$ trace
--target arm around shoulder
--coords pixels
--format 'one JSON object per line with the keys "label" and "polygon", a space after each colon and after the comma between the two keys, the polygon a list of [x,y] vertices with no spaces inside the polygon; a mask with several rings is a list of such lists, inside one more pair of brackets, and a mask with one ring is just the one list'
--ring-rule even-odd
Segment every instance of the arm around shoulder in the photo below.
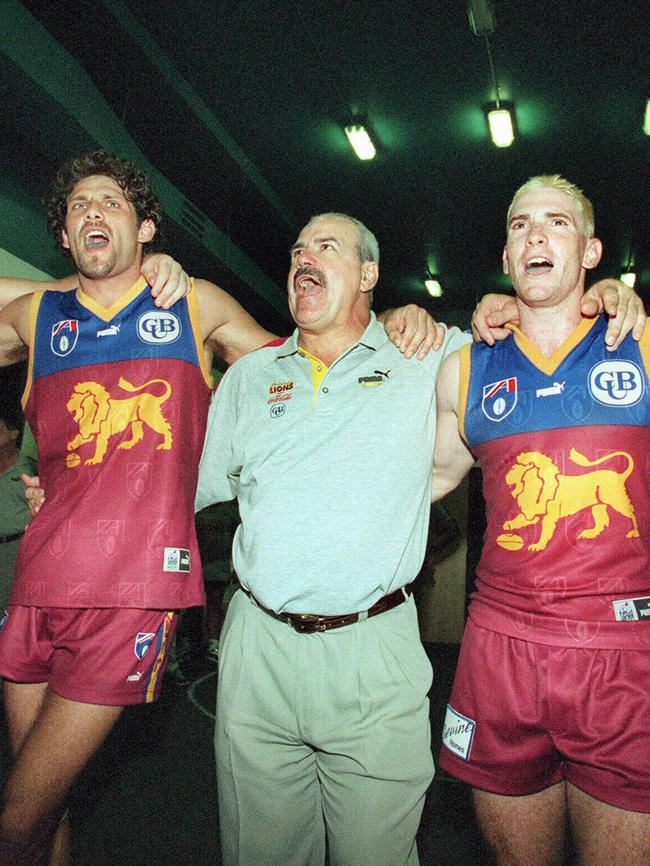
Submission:
{"label": "arm around shoulder", "polygon": [[0,277],[0,308],[4,308],[9,303],[19,298],[37,291],[50,290],[66,291],[75,288],[78,284],[78,277],[74,274],[57,280],[33,280],[9,277]]}
{"label": "arm around shoulder", "polygon": [[275,335],[260,326],[250,314],[231,296],[213,283],[197,278],[195,283],[203,341],[212,348],[214,352],[230,364],[243,355],[248,353],[275,339]]}

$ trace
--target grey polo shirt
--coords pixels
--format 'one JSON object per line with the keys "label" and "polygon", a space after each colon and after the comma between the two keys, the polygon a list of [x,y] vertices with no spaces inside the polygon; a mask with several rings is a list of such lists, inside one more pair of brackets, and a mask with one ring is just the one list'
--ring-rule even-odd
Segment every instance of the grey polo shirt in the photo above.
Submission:
{"label": "grey polo shirt", "polygon": [[423,560],[429,519],[432,460],[436,425],[435,382],[442,359],[471,339],[455,328],[447,330],[442,351],[430,353],[424,360],[405,359],[373,316],[361,338],[329,367],[298,347],[298,331],[282,344],[263,348],[238,360],[225,374],[213,398],[199,474],[196,509],[238,496],[241,521],[233,545],[233,561],[240,581],[265,606],[276,611],[333,615],[367,610],[377,599],[415,579]]}

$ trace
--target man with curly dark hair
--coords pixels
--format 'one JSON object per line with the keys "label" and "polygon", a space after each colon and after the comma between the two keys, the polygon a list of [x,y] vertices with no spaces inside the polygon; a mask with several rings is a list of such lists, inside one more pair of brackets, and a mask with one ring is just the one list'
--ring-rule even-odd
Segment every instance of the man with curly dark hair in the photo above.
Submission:
{"label": "man with curly dark hair", "polygon": [[214,350],[229,362],[272,339],[231,297],[210,282],[193,280],[190,292],[169,310],[159,308],[141,271],[144,250],[156,239],[162,209],[143,174],[125,160],[97,151],[67,163],[58,174],[47,206],[50,228],[76,264],[75,291],[39,291],[16,298],[0,312],[0,364],[9,364],[29,354],[30,364],[23,405],[38,444],[41,479],[50,496],[24,536],[9,607],[0,619],[0,675],[5,679],[4,698],[15,762],[6,785],[0,824],[0,865],[19,864],[66,863],[66,824],[62,817],[69,788],[115,724],[125,705],[157,699],[180,608],[204,604],[204,592],[194,526],[194,490],[211,388],[210,361]]}
{"label": "man with curly dark hair", "polygon": [[159,249],[161,241],[160,230],[162,215],[161,204],[150,186],[147,174],[139,169],[130,161],[101,150],[97,150],[69,160],[58,170],[48,196],[45,199],[48,228],[58,246],[64,248],[62,233],[65,229],[69,196],[77,183],[93,175],[102,175],[113,178],[122,189],[127,200],[132,204],[139,222],[151,219],[156,227],[156,233],[146,246],[147,250]]}

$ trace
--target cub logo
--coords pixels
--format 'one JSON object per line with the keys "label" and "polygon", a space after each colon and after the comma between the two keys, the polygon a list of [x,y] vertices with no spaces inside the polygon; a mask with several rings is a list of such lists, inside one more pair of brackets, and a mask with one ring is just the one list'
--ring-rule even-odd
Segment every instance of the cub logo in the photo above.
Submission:
{"label": "cub logo", "polygon": [[[130,430],[131,436],[118,444],[118,449],[131,449],[145,437],[145,427],[161,436],[163,441],[157,445],[156,450],[171,450],[173,441],[172,430],[162,411],[162,406],[172,393],[171,385],[164,379],[152,379],[136,387],[125,379],[120,377],[119,387],[135,395],[126,399],[114,398],[101,384],[90,381],[78,383],[65,406],[79,427],[79,432],[67,445],[68,452],[75,452],[83,445],[95,444],[94,454],[84,461],[86,466],[102,463],[111,436]],[[72,468],[80,464],[81,459],[78,453],[70,453],[67,458],[67,466]],[[156,395],[142,390],[156,384],[163,385],[165,389],[163,395]]]}
{"label": "cub logo", "polygon": [[70,354],[76,346],[79,334],[79,325],[78,320],[69,319],[58,322],[52,326],[51,337],[51,349],[53,353],[60,357],[64,357]]}
{"label": "cub logo", "polygon": [[150,311],[140,316],[137,322],[137,333],[139,338],[146,343],[161,344],[165,344],[172,343],[180,337],[182,328],[179,320],[176,315],[168,311],[155,310],[157,311]]}
{"label": "cub logo", "polygon": [[589,389],[592,395],[599,403],[610,406],[625,407],[635,405],[642,398],[644,390],[644,378],[638,366],[631,361],[621,360],[611,360],[598,363],[589,372]]}
{"label": "cub logo", "polygon": [[[538,540],[528,546],[528,550],[535,551],[544,550],[553,537],[558,521],[586,509],[591,511],[593,526],[579,533],[579,539],[593,539],[600,535],[610,524],[608,509],[614,510],[630,521],[631,527],[625,537],[629,539],[639,537],[639,530],[634,508],[626,490],[625,482],[634,469],[634,460],[628,452],[612,452],[592,461],[572,448],[569,458],[576,465],[587,468],[599,465],[616,457],[626,458],[627,466],[623,472],[601,469],[575,475],[561,475],[557,466],[547,455],[539,452],[528,452],[519,454],[516,462],[508,472],[505,479],[521,511],[515,518],[504,523],[502,529],[513,530],[541,523],[541,530]],[[518,536],[500,536],[496,540],[503,548],[518,549],[524,545],[512,543]],[[500,540],[510,539],[510,545],[501,544]]]}

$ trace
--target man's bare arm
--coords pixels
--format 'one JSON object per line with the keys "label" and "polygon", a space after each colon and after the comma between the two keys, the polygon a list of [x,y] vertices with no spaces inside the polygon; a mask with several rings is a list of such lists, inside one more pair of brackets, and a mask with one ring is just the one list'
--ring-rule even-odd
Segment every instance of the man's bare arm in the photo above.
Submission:
{"label": "man's bare arm", "polygon": [[474,463],[474,457],[459,433],[458,420],[460,364],[458,352],[453,352],[445,360],[441,366],[437,381],[437,422],[432,479],[432,501],[437,501],[457,487]]}
{"label": "man's bare arm", "polygon": [[[178,262],[165,253],[150,253],[144,257],[141,270],[150,285],[157,306],[167,309],[188,293],[190,284],[189,277]],[[9,277],[0,277],[0,309],[19,297],[45,290],[68,291],[76,288],[79,284],[77,274],[72,274],[57,280],[37,280]]]}
{"label": "man's bare arm", "polygon": [[[610,319],[605,337],[607,348],[614,351],[631,330],[634,340],[640,340],[645,326],[647,316],[642,300],[632,288],[615,279],[603,279],[594,284],[583,296],[581,309],[584,316],[591,317],[604,310],[608,313]],[[483,341],[492,346],[496,340],[505,338],[510,331],[503,327],[506,323],[518,324],[520,318],[514,296],[495,294],[487,294],[481,300],[472,317],[472,328],[475,341]]]}
{"label": "man's bare arm", "polygon": [[19,298],[37,291],[48,290],[68,290],[78,286],[78,281],[76,275],[71,275],[59,280],[34,280],[10,277],[0,277],[0,308],[4,307],[11,302]]}
{"label": "man's bare arm", "polygon": [[7,366],[24,359],[27,355],[27,350],[29,335],[29,309],[31,302],[32,294],[21,296],[0,310],[0,366]]}
{"label": "man's bare arm", "polygon": [[275,339],[275,335],[263,328],[243,308],[234,298],[214,284],[198,278],[195,282],[203,340],[208,349],[216,354],[230,364],[242,356]]}

